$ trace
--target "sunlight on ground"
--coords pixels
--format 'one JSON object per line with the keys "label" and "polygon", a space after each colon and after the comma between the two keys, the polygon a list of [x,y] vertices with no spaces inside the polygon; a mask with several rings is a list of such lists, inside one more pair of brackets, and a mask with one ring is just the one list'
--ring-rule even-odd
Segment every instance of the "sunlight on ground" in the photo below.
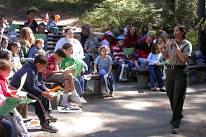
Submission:
{"label": "sunlight on ground", "polygon": [[0,8],[6,7],[5,6],[5,5],[0,4]]}
{"label": "sunlight on ground", "polygon": [[137,95],[138,93],[138,91],[118,91],[118,93],[124,94],[128,96],[133,95]]}
{"label": "sunlight on ground", "polygon": [[[206,121],[206,119],[205,114],[201,113],[202,114],[199,113],[195,113],[197,114],[187,114],[187,117],[189,117],[185,119],[189,122],[196,123],[200,123],[204,121]],[[195,116],[195,118],[191,118],[194,117]]]}
{"label": "sunlight on ground", "polygon": [[136,110],[147,110],[149,106],[150,108],[152,105],[152,103],[150,102],[145,102],[141,101],[143,102],[138,101],[140,102],[135,102],[131,101],[130,103],[127,103],[121,106],[125,109]]}
{"label": "sunlight on ground", "polygon": [[[62,127],[63,122],[64,123],[64,127],[67,127],[67,132],[80,133],[88,133],[88,131],[91,132],[97,129],[98,128],[99,128],[103,125],[103,121],[99,115],[100,114],[88,112],[83,112],[81,116],[75,117],[74,115],[74,119],[70,120],[65,126],[65,121],[63,121],[57,125],[60,127]],[[62,130],[64,133],[65,131],[65,129],[59,129]]]}
{"label": "sunlight on ground", "polygon": [[[193,87],[188,87],[187,89],[187,93],[192,93],[197,92],[197,88]],[[198,88],[198,92],[202,91],[206,91],[205,86],[205,84],[201,85],[202,87],[203,88]]]}

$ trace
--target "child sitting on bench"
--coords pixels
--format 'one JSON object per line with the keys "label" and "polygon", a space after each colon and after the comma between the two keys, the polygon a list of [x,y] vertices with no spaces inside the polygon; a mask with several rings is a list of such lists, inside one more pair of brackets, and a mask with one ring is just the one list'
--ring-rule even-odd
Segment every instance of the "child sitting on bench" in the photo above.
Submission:
{"label": "child sitting on bench", "polygon": [[[113,77],[111,73],[112,73],[112,66],[113,62],[111,57],[107,54],[109,54],[109,49],[108,47],[103,45],[103,46],[100,47],[98,51],[99,51],[99,56],[97,56],[94,62],[94,73],[99,73],[101,82],[101,84],[105,85],[106,89],[106,93],[103,94],[103,96],[108,96],[108,92],[109,94],[109,95],[113,97],[114,95],[114,82]],[[98,71],[97,70],[98,68]]]}

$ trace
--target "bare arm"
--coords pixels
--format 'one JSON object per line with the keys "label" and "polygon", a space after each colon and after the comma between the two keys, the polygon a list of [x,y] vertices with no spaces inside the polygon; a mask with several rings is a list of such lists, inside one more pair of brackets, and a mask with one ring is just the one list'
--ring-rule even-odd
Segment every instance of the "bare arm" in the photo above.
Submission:
{"label": "bare arm", "polygon": [[94,64],[94,73],[98,72],[97,71],[97,64]]}
{"label": "bare arm", "polygon": [[169,43],[165,43],[167,44],[164,43],[162,44],[161,45],[161,52],[164,58],[166,59],[170,58],[169,57],[168,53],[166,49],[169,45]]}
{"label": "bare arm", "polygon": [[188,58],[190,57],[181,52],[180,48],[176,48],[176,54],[179,59],[180,59],[181,63],[185,63],[184,64],[186,63]]}
{"label": "bare arm", "polygon": [[110,73],[112,70],[112,64],[109,64],[109,69],[108,73]]}

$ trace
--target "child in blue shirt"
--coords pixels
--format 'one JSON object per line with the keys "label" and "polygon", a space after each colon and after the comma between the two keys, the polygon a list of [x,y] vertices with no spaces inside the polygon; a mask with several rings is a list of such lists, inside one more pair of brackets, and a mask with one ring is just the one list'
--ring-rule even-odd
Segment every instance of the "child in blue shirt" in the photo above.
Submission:
{"label": "child in blue shirt", "polygon": [[[101,82],[103,84],[104,82],[106,89],[106,91],[109,92],[110,96],[114,96],[113,92],[114,90],[114,85],[112,76],[111,72],[112,74],[112,66],[113,62],[111,57],[107,54],[109,54],[109,49],[108,47],[103,45],[104,46],[102,46],[98,49],[99,53],[99,56],[97,56],[94,62],[94,73],[99,73]],[[107,93],[104,94],[107,95]],[[98,71],[97,70],[98,68]]]}
{"label": "child in blue shirt", "polygon": [[157,90],[157,87],[155,87],[155,83],[157,80],[160,89],[161,91],[165,91],[166,90],[162,87],[164,87],[164,83],[162,77],[161,71],[159,67],[159,65],[161,65],[163,61],[163,58],[161,53],[160,52],[160,48],[158,44],[156,43],[155,42],[152,46],[151,52],[147,58],[148,66],[149,75],[150,85],[151,90]]}
{"label": "child in blue shirt", "polygon": [[59,32],[59,31],[57,24],[58,20],[59,22],[60,16],[58,15],[52,15],[50,18],[50,19],[47,24],[48,30],[50,32],[54,34],[58,34]]}
{"label": "child in blue shirt", "polygon": [[38,55],[41,54],[41,55],[45,55],[45,52],[43,48],[44,48],[44,41],[42,39],[38,39],[35,41],[35,45],[30,48],[28,53],[28,57],[30,58],[34,58]]}

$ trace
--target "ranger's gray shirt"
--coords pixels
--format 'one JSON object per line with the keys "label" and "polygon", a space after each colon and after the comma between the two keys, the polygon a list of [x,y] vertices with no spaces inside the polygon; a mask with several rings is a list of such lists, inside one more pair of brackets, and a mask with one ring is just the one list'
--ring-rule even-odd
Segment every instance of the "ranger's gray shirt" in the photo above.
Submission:
{"label": "ranger's gray shirt", "polygon": [[[177,54],[174,47],[172,47],[172,42],[169,42],[167,47],[166,50],[167,55],[168,53],[169,59],[169,64],[174,65],[186,65],[184,64],[183,64],[177,56]],[[186,55],[190,57],[192,52],[192,46],[191,42],[187,41],[189,40],[184,39],[182,42],[178,43],[178,47],[179,46],[181,52]]]}

